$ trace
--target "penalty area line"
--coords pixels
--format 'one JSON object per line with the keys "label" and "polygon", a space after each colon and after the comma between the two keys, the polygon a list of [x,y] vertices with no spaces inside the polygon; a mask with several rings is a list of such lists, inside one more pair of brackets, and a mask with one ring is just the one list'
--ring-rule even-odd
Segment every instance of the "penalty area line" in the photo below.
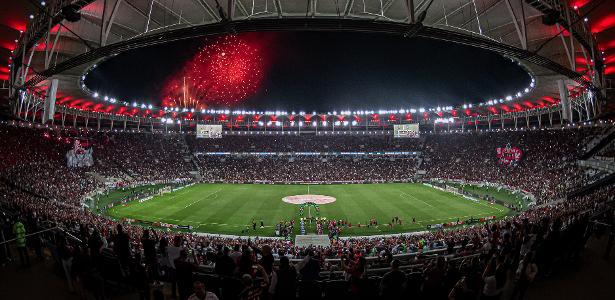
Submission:
{"label": "penalty area line", "polygon": [[412,195],[408,194],[404,192],[403,191],[400,195],[400,197],[404,198],[408,198],[409,197],[418,201],[419,201],[432,208],[436,208],[435,207],[428,203]]}
{"label": "penalty area line", "polygon": [[184,209],[189,207],[199,202],[208,198],[213,195],[216,195],[216,199],[217,197],[217,193],[221,191],[223,189],[221,188],[211,193],[206,196],[191,203],[185,206]]}

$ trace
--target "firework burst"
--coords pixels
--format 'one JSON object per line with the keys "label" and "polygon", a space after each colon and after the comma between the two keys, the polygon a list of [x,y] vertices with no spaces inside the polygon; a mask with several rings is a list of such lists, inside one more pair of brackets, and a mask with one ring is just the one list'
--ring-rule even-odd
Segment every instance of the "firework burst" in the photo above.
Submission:
{"label": "firework burst", "polygon": [[211,105],[219,105],[230,106],[243,101],[257,92],[261,85],[264,75],[264,49],[256,39],[250,39],[244,35],[229,35],[211,40],[201,47],[194,57],[168,82],[163,90],[163,106],[192,108],[201,109]]}

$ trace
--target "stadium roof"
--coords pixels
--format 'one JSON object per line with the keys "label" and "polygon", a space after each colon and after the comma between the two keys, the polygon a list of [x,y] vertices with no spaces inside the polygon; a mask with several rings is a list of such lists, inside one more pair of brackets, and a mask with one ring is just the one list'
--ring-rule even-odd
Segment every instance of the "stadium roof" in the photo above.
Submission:
{"label": "stadium roof", "polygon": [[[17,65],[13,64],[14,85],[45,92],[49,76],[59,79],[58,104],[72,107],[90,109],[100,103],[98,109],[114,113],[122,106],[106,103],[83,88],[81,80],[83,74],[99,61],[129,49],[163,42],[215,33],[262,30],[336,30],[384,32],[446,40],[488,49],[519,61],[536,78],[536,86],[529,93],[514,100],[524,109],[557,103],[559,96],[556,80],[564,78],[573,79],[569,88],[581,90],[590,86],[604,86],[601,78],[592,74],[594,67],[593,58],[604,60],[606,76],[615,76],[615,2],[607,0],[572,0],[565,6],[566,0],[477,0],[469,1],[447,0],[340,0],[336,1],[300,0],[105,0],[31,0],[27,1],[5,1],[0,12],[0,59],[5,63],[0,69],[0,78],[5,81],[10,78],[12,58],[21,62]],[[61,9],[71,4],[81,9],[81,20],[74,22],[64,21]],[[557,10],[555,17],[564,25],[544,25],[544,17],[551,9]],[[500,111],[502,107],[485,103],[485,109]],[[419,20],[424,12],[424,27],[412,25]],[[564,21],[569,14],[571,22]],[[228,10],[227,3],[234,9]]]}

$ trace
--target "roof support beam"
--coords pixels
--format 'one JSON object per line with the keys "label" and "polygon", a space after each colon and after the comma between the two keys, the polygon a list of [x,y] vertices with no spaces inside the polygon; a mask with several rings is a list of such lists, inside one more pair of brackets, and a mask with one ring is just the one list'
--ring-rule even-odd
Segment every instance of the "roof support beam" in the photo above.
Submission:
{"label": "roof support beam", "polygon": [[[505,3],[514,25],[518,35],[522,49],[527,50],[527,39],[525,19],[525,14],[523,8],[523,2],[521,2],[521,21],[517,16],[511,4],[510,0],[505,0]],[[518,24],[521,22],[523,24]]]}
{"label": "roof support beam", "polygon": [[[189,25],[193,25],[191,22],[186,19],[182,17],[181,12],[179,13],[176,12],[170,8],[169,8],[165,5],[155,0],[154,1],[155,5],[156,4],[164,10],[165,10],[174,16],[178,18],[178,20],[181,24],[182,20],[184,24],[185,23]],[[231,1],[235,1],[233,0],[228,0]]]}
{"label": "roof support beam", "polygon": [[469,1],[461,5],[448,14],[444,13],[442,17],[439,19],[433,22],[434,25],[439,23],[448,18],[448,16],[454,15],[455,14],[461,10],[466,6],[471,4],[473,2]]}
{"label": "roof support beam", "polygon": [[559,23],[556,23],[556,27],[559,32],[558,36],[559,35],[562,41],[563,47],[566,53],[568,60],[569,63],[572,70],[575,70],[575,63],[574,56],[572,50],[568,46],[567,42],[564,36],[560,26]]}
{"label": "roof support beam", "polygon": [[220,17],[216,14],[213,8],[204,0],[192,0],[195,2],[200,5],[203,9],[215,22],[219,22],[220,21]]}
{"label": "roof support beam", "polygon": [[347,17],[351,11],[354,4],[354,0],[347,0],[344,10],[344,17]]}
{"label": "roof support beam", "polygon": [[282,18],[282,9],[281,4],[279,0],[274,0],[274,4],[278,17],[278,18]]}
{"label": "roof support beam", "polygon": [[116,15],[118,11],[118,8],[122,1],[123,0],[117,0],[114,4],[108,20],[105,20],[105,14],[107,7],[107,0],[105,0],[104,3],[103,13],[101,21],[101,27],[100,46],[105,46],[107,42],[108,37]]}
{"label": "roof support beam", "polygon": [[228,21],[230,21],[234,20],[235,14],[234,15],[236,0],[228,0],[227,3],[227,15]]}
{"label": "roof support beam", "polygon": [[44,66],[45,64],[45,69],[49,68],[49,66],[52,57],[56,48],[58,40],[61,35],[62,27],[63,29],[62,23],[60,23],[58,29],[57,33],[53,42],[50,49],[48,44],[49,38],[51,34],[51,30],[49,30],[47,38],[47,42],[45,54],[45,59]]}
{"label": "roof support beam", "polygon": [[415,20],[415,15],[414,0],[407,0],[405,1],[406,5],[407,13],[410,23],[415,23],[416,19]]}
{"label": "roof support beam", "polygon": [[[125,3],[136,12],[144,17],[144,18],[149,19],[148,14],[147,14],[130,2],[128,1],[125,2]],[[155,23],[160,27],[161,27],[164,25],[154,19],[151,19],[151,21]],[[152,0],[151,6],[152,5],[153,5],[154,0]]]}

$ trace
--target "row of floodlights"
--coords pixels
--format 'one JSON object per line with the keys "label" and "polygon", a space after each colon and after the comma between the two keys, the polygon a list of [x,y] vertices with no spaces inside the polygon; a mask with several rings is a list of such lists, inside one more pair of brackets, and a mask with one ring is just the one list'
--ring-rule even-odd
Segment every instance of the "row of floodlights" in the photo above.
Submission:
{"label": "row of floodlights", "polygon": [[[449,112],[453,110],[454,106],[439,106],[435,108],[418,108],[390,110],[377,110],[337,111],[327,112],[326,115],[351,115],[396,114],[434,112]],[[305,115],[309,113],[302,111],[297,114],[294,110],[289,114],[288,111],[253,111],[221,109],[201,109],[199,113],[206,114],[256,115]],[[520,98],[524,95],[530,92],[535,85],[535,80],[533,77],[529,87],[513,95],[509,95],[504,98],[491,100],[477,104],[479,106],[494,105],[512,101]],[[116,98],[105,96],[101,98],[106,102],[115,103],[119,103],[137,108],[150,109],[154,108],[152,104],[139,103],[135,101],[131,103],[125,102],[119,102]],[[171,112],[194,113],[198,111],[193,108],[167,107],[162,107],[165,113]],[[462,109],[470,109],[474,107],[474,104],[463,104]],[[102,97],[97,91],[93,93],[94,98]],[[315,115],[320,114],[314,111],[310,115]],[[82,78],[84,80],[85,74]]]}

